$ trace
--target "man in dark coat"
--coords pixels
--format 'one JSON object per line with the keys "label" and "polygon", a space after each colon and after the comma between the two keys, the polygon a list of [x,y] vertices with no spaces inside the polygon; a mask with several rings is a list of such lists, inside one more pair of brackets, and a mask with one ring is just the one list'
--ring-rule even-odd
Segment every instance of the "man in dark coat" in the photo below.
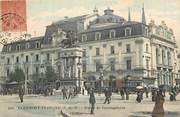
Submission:
{"label": "man in dark coat", "polygon": [[91,104],[91,110],[90,114],[94,114],[94,111],[96,100],[95,98],[93,89],[91,89],[89,93],[90,93],[89,103]]}
{"label": "man in dark coat", "polygon": [[122,87],[120,91],[121,97],[121,99],[124,100],[124,89]]}
{"label": "man in dark coat", "polygon": [[63,97],[63,99],[67,99],[67,91],[65,87],[62,89]]}
{"label": "man in dark coat", "polygon": [[109,88],[106,88],[104,94],[105,92],[105,100],[104,104],[106,104],[107,101],[109,105],[110,103],[111,95],[112,95],[110,90],[107,89]]}
{"label": "man in dark coat", "polygon": [[20,86],[19,89],[19,96],[21,103],[23,102],[24,90],[23,86]]}

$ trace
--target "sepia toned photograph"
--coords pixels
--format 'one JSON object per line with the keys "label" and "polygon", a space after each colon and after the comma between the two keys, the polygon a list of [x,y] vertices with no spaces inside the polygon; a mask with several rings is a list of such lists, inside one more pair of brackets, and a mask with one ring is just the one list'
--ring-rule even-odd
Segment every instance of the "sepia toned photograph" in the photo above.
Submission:
{"label": "sepia toned photograph", "polygon": [[180,0],[0,0],[0,117],[180,117],[180,20]]}

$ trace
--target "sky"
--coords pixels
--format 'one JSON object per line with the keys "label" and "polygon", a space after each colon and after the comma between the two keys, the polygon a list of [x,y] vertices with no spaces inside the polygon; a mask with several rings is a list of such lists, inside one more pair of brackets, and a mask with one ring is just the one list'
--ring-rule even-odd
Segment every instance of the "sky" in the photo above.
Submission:
{"label": "sky", "polygon": [[146,19],[147,24],[152,19],[156,21],[154,22],[158,25],[160,24],[162,20],[164,20],[169,28],[172,28],[174,31],[176,40],[179,47],[180,47],[180,0],[27,0],[27,17],[28,33],[32,34],[32,36],[37,36],[44,35],[46,26],[51,24],[51,23],[62,19],[66,16],[71,17],[87,14],[93,13],[93,9],[96,7],[99,11],[99,14],[102,15],[104,10],[108,8],[108,7],[114,10],[114,14],[121,16],[127,19],[128,15],[128,6],[131,10],[131,20],[137,21],[141,21],[141,12],[142,4],[144,3]]}

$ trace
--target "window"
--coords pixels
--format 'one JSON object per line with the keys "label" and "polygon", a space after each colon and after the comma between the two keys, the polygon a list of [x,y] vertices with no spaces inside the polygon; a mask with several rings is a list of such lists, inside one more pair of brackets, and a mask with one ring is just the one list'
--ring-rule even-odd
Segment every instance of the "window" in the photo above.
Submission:
{"label": "window", "polygon": [[147,58],[146,63],[146,68],[149,69],[149,60]]}
{"label": "window", "polygon": [[126,28],[125,31],[125,36],[131,36],[131,28]]}
{"label": "window", "polygon": [[127,68],[127,70],[131,70],[131,60],[127,60],[126,62]]}
{"label": "window", "polygon": [[16,57],[16,63],[19,63],[19,57]]}
{"label": "window", "polygon": [[8,46],[8,51],[11,51],[11,45]]}
{"label": "window", "polygon": [[83,69],[82,68],[83,72],[86,72],[86,63],[83,63],[83,67],[82,65]]}
{"label": "window", "polygon": [[122,44],[121,42],[118,42],[118,43],[119,48]]}
{"label": "window", "polygon": [[171,59],[171,55],[169,51],[168,50],[167,55],[168,61],[167,59],[168,65],[171,65],[171,61],[170,63]]}
{"label": "window", "polygon": [[111,61],[110,65],[111,63],[110,69],[111,71],[115,71],[115,63],[116,62],[112,61]]}
{"label": "window", "polygon": [[10,75],[10,71],[8,67],[7,72],[7,76],[9,76]]}
{"label": "window", "polygon": [[10,64],[10,58],[7,58],[7,64]]}
{"label": "window", "polygon": [[47,61],[51,60],[50,59],[50,54],[48,52],[46,56],[47,56]]}
{"label": "window", "polygon": [[162,64],[166,63],[165,62],[165,53],[163,49],[162,51]]}
{"label": "window", "polygon": [[36,54],[36,62],[40,61],[39,60],[39,56],[40,55]]}
{"label": "window", "polygon": [[26,56],[26,62],[29,62],[29,58],[30,57]]}
{"label": "window", "polygon": [[26,43],[26,49],[29,49],[29,43]]}
{"label": "window", "polygon": [[36,48],[40,48],[40,43],[38,42],[36,42]]}
{"label": "window", "polygon": [[115,30],[111,30],[110,33],[110,38],[115,38]]}
{"label": "window", "polygon": [[95,34],[95,40],[100,40],[101,38],[101,33],[97,32]]}
{"label": "window", "polygon": [[86,49],[84,49],[83,52],[83,57],[86,57]]}
{"label": "window", "polygon": [[82,42],[86,42],[87,40],[87,35],[83,34],[82,37]]}
{"label": "window", "polygon": [[103,48],[106,48],[107,45],[105,44],[103,44]]}
{"label": "window", "polygon": [[16,47],[16,50],[19,51],[20,50],[20,46],[19,43]]}
{"label": "window", "polygon": [[39,72],[39,68],[37,66],[36,68],[36,74],[40,73]]}
{"label": "window", "polygon": [[130,44],[126,44],[126,51],[127,53],[131,52],[131,49]]}
{"label": "window", "polygon": [[156,63],[159,64],[159,51],[157,47],[156,50]]}
{"label": "window", "polygon": [[149,46],[150,45],[146,44],[146,51],[148,54],[149,50]]}
{"label": "window", "polygon": [[99,72],[101,68],[101,64],[97,62],[96,65],[96,72]]}
{"label": "window", "polygon": [[100,49],[98,48],[96,48],[96,56],[99,56],[100,54]]}
{"label": "window", "polygon": [[111,54],[115,54],[114,46],[111,46],[110,51]]}

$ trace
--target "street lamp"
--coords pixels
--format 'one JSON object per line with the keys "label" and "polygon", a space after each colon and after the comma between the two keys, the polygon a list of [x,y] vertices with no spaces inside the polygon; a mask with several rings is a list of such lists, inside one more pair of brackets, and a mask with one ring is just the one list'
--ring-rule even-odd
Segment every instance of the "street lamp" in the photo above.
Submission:
{"label": "street lamp", "polygon": [[80,76],[81,78],[80,73],[81,71],[80,70],[82,65],[79,61],[79,63],[77,63],[78,71],[78,77],[79,83],[78,81],[79,85],[79,93],[81,91],[80,80]]}
{"label": "street lamp", "polygon": [[23,65],[24,63],[25,76],[25,85],[24,83],[25,87],[25,94],[27,94],[27,74],[26,63],[24,61]]}
{"label": "street lamp", "polygon": [[100,88],[99,86],[100,90],[100,93],[102,93],[103,83],[103,67],[101,65],[100,70]]}

